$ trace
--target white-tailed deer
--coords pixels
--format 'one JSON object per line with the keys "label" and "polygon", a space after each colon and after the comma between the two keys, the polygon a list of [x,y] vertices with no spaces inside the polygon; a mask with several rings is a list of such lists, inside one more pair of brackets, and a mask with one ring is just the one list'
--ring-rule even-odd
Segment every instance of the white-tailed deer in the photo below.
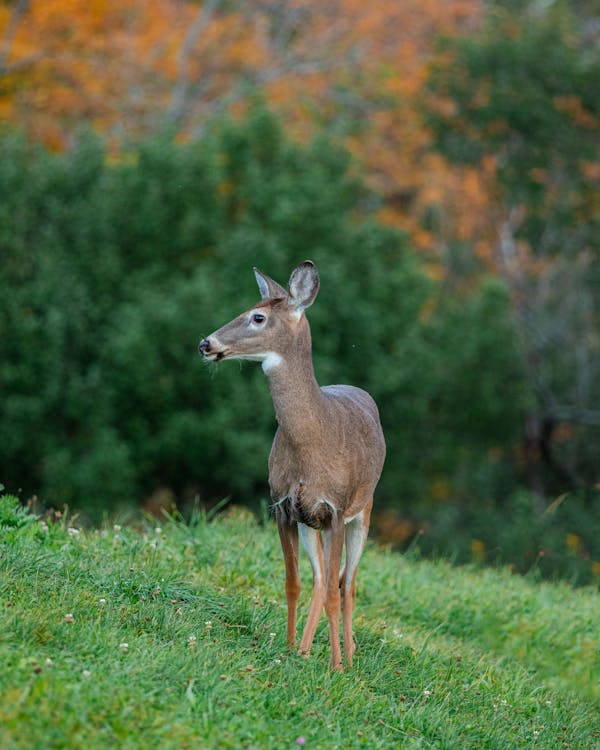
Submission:
{"label": "white-tailed deer", "polygon": [[[313,592],[309,615],[299,647],[300,654],[309,654],[323,606],[328,616],[332,669],[342,669],[338,618],[342,610],[344,650],[347,663],[351,667],[354,648],[352,625],[356,572],[368,531],[374,490],[380,476],[385,456],[385,443],[377,408],[369,394],[358,388],[346,385],[318,386],[313,370],[310,327],[303,311],[313,303],[319,288],[319,277],[313,262],[305,261],[291,273],[288,290],[254,268],[262,301],[200,342],[199,350],[208,360],[245,359],[260,361],[268,379],[278,425],[269,458],[269,482],[285,563],[287,607],[287,643],[296,646],[296,615],[300,584],[298,569],[298,535],[309,557],[313,571]],[[344,538],[346,543],[345,563],[340,575]]]}

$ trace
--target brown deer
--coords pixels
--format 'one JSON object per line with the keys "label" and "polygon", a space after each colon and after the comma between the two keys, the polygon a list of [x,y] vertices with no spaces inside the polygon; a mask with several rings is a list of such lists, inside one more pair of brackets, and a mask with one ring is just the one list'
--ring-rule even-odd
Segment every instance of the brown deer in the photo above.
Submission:
{"label": "brown deer", "polygon": [[[313,370],[310,328],[304,312],[314,301],[319,288],[318,272],[312,261],[304,261],[292,272],[287,290],[254,268],[262,300],[257,304],[200,342],[199,350],[208,360],[243,359],[260,361],[268,380],[278,424],[269,459],[269,482],[285,563],[287,607],[287,643],[296,646],[296,615],[300,584],[298,569],[298,536],[311,561],[313,573],[313,592],[309,614],[298,652],[308,656],[323,607],[328,617],[332,668],[342,670],[339,630],[340,607],[342,612],[344,651],[348,666],[352,665],[353,648],[352,623],[356,572],[368,531],[374,491],[382,470],[385,456],[385,442],[376,405],[370,395],[358,388],[346,385],[318,386]],[[340,575],[344,538],[346,543],[345,564]]]}

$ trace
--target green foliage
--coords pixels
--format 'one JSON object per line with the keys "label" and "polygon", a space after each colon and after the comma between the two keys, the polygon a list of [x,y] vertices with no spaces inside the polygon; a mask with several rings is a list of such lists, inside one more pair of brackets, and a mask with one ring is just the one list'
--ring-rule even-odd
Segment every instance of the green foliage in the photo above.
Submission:
{"label": "green foliage", "polygon": [[428,112],[429,124],[433,127],[438,148],[453,161],[477,164],[486,156],[495,158],[503,200],[513,206],[527,204],[528,216],[522,232],[530,240],[539,238],[545,227],[548,242],[554,240],[553,252],[568,250],[554,236],[556,230],[567,225],[589,223],[587,241],[591,239],[597,213],[591,199],[595,181],[586,172],[586,166],[597,159],[600,108],[597,95],[597,82],[600,71],[600,62],[577,27],[577,21],[565,2],[556,2],[542,8],[536,3],[522,3],[520,9],[503,9],[503,3],[494,4],[488,12],[486,28],[480,34],[445,42],[445,52],[453,57],[451,64],[441,64],[433,70],[428,85],[430,91],[453,102],[452,113],[446,106],[441,113],[433,106]]}
{"label": "green foliage", "polygon": [[600,575],[600,520],[595,508],[600,500],[598,491],[575,491],[561,496],[552,502],[545,501],[528,491],[520,490],[497,505],[482,495],[482,501],[477,505],[450,503],[438,506],[433,517],[423,515],[415,520],[415,527],[421,526],[423,532],[411,542],[425,555],[451,557],[455,563],[509,564],[515,572],[543,578],[562,578],[574,585],[587,585],[597,583]]}
{"label": "green foliage", "polygon": [[[515,480],[509,467],[515,460],[520,420],[529,403],[529,394],[524,381],[518,345],[515,341],[507,290],[500,282],[492,278],[483,280],[469,298],[453,295],[441,302],[438,311],[429,328],[432,349],[431,372],[420,377],[420,388],[430,383],[433,389],[427,402],[431,424],[426,424],[421,450],[426,453],[428,444],[436,462],[422,468],[430,481],[454,475],[451,485],[444,493],[440,488],[438,499],[446,500],[459,498],[469,506],[468,496],[502,498]],[[439,440],[430,438],[435,434],[448,436]]]}
{"label": "green foliage", "polygon": [[[22,529],[7,541],[0,537],[0,746],[13,749],[39,747],[88,748],[269,748],[304,745],[316,748],[495,748],[533,747],[593,749],[598,741],[597,705],[600,676],[597,592],[590,589],[573,590],[563,584],[537,584],[503,570],[478,571],[411,559],[368,546],[359,569],[354,629],[357,646],[353,669],[340,674],[328,671],[328,627],[322,618],[310,658],[298,656],[285,647],[285,596],[279,543],[274,525],[259,526],[249,513],[236,510],[210,524],[201,513],[188,525],[167,518],[162,525],[139,523],[85,531],[68,521],[40,523],[34,537]],[[306,618],[310,586],[305,587],[300,602],[300,624]],[[300,558],[303,581],[310,581],[309,563],[305,555]]]}
{"label": "green foliage", "polygon": [[482,31],[443,43],[440,61],[432,70],[428,84],[427,119],[434,134],[436,147],[453,163],[485,166],[491,206],[489,220],[499,236],[496,250],[499,270],[510,285],[514,316],[528,379],[535,397],[528,429],[538,457],[538,467],[528,466],[528,473],[538,475],[531,483],[538,493],[550,496],[597,482],[597,455],[600,436],[600,348],[597,335],[600,318],[598,284],[600,279],[598,162],[600,138],[600,100],[597,94],[600,66],[597,44],[588,31],[594,20],[590,5],[559,0],[551,3],[499,1],[488,5]]}
{"label": "green foliage", "polygon": [[[350,173],[348,156],[323,139],[304,147],[287,140],[274,116],[257,107],[243,123],[218,122],[204,141],[179,144],[164,136],[136,146],[116,160],[108,158],[101,143],[87,136],[67,155],[50,154],[15,137],[3,136],[0,166],[0,209],[3,213],[0,273],[0,378],[4,406],[0,414],[1,476],[12,492],[37,493],[44,503],[68,503],[97,517],[107,508],[147,497],[159,487],[167,487],[183,500],[197,494],[206,500],[232,495],[247,503],[266,495],[266,460],[275,425],[268,389],[261,368],[230,363],[208,368],[197,355],[197,341],[258,300],[252,267],[256,265],[284,284],[293,266],[308,256],[319,265],[322,293],[310,313],[316,371],[320,383],[349,382],[370,390],[380,407],[390,450],[378,502],[411,505],[440,497],[470,497],[472,475],[479,475],[487,493],[496,498],[515,485],[514,453],[527,400],[504,287],[488,280],[459,300],[430,278],[402,235],[378,225],[369,214],[375,200]],[[504,457],[490,468],[488,451],[494,447]]]}
{"label": "green foliage", "polygon": [[[21,505],[17,497],[9,494],[0,494],[0,534],[7,529],[19,529],[37,520],[37,517]],[[0,493],[3,489],[2,484],[0,486]]]}

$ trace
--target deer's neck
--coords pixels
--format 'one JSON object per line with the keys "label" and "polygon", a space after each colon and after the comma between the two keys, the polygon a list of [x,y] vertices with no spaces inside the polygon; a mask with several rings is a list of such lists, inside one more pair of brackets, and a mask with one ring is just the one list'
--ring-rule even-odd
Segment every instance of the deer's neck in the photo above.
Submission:
{"label": "deer's neck", "polygon": [[323,394],[316,380],[313,367],[309,326],[300,336],[296,346],[284,356],[280,360],[275,366],[269,367],[266,371],[275,411],[280,429],[291,443],[299,444],[311,439],[311,435],[317,427],[322,408]]}

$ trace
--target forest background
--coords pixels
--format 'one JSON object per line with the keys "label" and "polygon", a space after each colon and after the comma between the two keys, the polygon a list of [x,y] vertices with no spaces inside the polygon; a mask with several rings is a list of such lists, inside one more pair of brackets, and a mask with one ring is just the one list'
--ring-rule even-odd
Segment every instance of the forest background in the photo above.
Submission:
{"label": "forest background", "polygon": [[284,283],[295,263],[311,257],[322,274],[321,296],[310,312],[317,379],[322,383],[349,382],[368,389],[379,403],[389,454],[376,501],[374,526],[379,539],[465,560],[510,562],[517,570],[564,576],[580,584],[600,579],[600,258],[597,238],[600,219],[600,19],[597,2],[554,0],[384,0],[366,5],[356,0],[204,0],[121,0],[0,0],[0,479],[9,491],[48,507],[67,503],[93,520],[141,502],[148,511],[228,499],[257,508],[267,499],[266,462],[275,422],[267,386],[258,366],[207,368],[196,354],[197,340],[258,300],[252,265]]}

